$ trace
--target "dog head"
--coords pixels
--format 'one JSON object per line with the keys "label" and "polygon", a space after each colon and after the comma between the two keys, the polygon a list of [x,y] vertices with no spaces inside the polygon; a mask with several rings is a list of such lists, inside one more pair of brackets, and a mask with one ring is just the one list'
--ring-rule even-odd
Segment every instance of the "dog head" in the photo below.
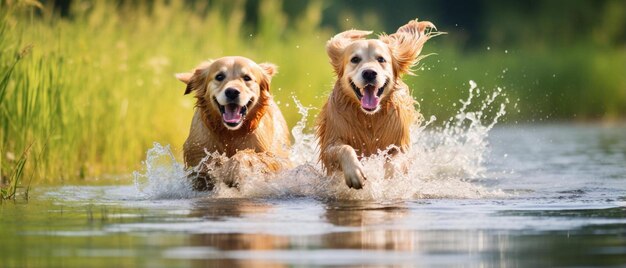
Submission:
{"label": "dog head", "polygon": [[430,30],[436,28],[431,22],[420,22],[413,20],[398,29],[396,33],[389,35],[380,35],[378,39],[365,39],[366,36],[371,35],[372,31],[350,30],[338,34],[329,40],[327,44],[327,52],[344,94],[349,95],[361,108],[366,114],[373,114],[380,110],[380,102],[391,94],[395,83],[402,75],[407,73],[411,74],[411,69],[420,58],[418,57],[425,42],[439,33]]}
{"label": "dog head", "polygon": [[212,61],[206,62],[197,67],[193,73],[180,73],[175,76],[187,85],[185,95],[196,90],[196,97],[208,106],[209,112],[218,113],[224,126],[231,130],[237,130],[243,125],[249,112],[258,110],[256,107],[262,99],[269,99],[269,94],[271,77],[276,73],[277,68],[274,64],[268,63],[258,64],[247,58],[234,56],[236,57],[225,57]]}

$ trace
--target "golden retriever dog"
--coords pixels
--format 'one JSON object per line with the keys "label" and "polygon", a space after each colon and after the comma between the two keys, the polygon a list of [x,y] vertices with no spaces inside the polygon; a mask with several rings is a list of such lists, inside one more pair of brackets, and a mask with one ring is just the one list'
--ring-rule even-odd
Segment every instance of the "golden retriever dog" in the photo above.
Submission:
{"label": "golden retriever dog", "polygon": [[[432,23],[426,21],[420,22],[413,20],[398,29],[396,33],[389,35],[381,34],[378,39],[365,39],[372,31],[350,30],[337,34],[327,42],[327,52],[337,77],[333,90],[318,116],[316,134],[319,140],[320,160],[329,175],[337,171],[342,171],[348,187],[361,189],[366,179],[360,159],[387,149],[391,156],[407,150],[410,145],[410,127],[423,118],[415,108],[416,101],[412,97],[408,87],[401,79],[404,74],[412,74],[411,69],[420,59],[419,55],[425,42],[439,33],[432,31],[436,29]],[[385,164],[385,177],[395,172],[394,164],[389,161]]]}
{"label": "golden retriever dog", "polygon": [[[187,85],[185,95],[195,91],[196,109],[192,121],[189,135],[183,146],[185,167],[196,167],[194,178],[194,188],[200,190],[211,190],[215,182],[214,177],[219,175],[228,186],[237,186],[246,172],[246,168],[259,168],[264,172],[277,172],[285,166],[290,144],[289,132],[285,120],[270,93],[270,82],[278,67],[270,63],[258,64],[245,57],[232,56],[202,63],[191,73],[180,73],[175,76]],[[230,159],[223,164],[219,160],[208,157],[206,152],[224,154]],[[221,167],[222,171],[218,173],[207,170],[207,166]],[[197,167],[204,160],[204,166]]]}

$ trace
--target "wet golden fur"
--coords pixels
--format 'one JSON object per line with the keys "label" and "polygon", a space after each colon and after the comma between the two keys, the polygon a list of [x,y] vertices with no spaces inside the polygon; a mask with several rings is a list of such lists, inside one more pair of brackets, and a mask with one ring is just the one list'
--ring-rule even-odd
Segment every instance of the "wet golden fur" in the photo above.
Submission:
{"label": "wet golden fur", "polygon": [[[336,35],[327,42],[327,52],[337,77],[333,90],[318,117],[316,133],[319,140],[320,160],[329,174],[342,170],[347,186],[357,189],[361,188],[365,179],[359,160],[361,156],[369,156],[383,150],[391,148],[390,155],[406,151],[410,146],[410,127],[422,117],[415,109],[415,102],[408,87],[401,79],[403,74],[411,73],[411,67],[417,62],[424,43],[437,33],[428,30],[436,28],[432,23],[414,20],[399,28],[396,33],[389,35],[380,35],[378,39],[364,39],[371,31],[349,30]],[[364,69],[377,71],[377,80],[366,85],[384,90],[376,110],[365,110],[354,91],[364,92],[364,87],[357,84],[364,84],[359,77]],[[386,173],[393,172],[393,164],[384,166]],[[359,59],[353,61],[354,56]]]}
{"label": "wet golden fur", "polygon": [[[190,167],[197,167],[208,152],[217,152],[231,158],[225,163],[204,163],[224,167],[219,175],[224,178],[224,182],[235,187],[244,174],[243,167],[252,167],[252,163],[261,164],[261,172],[273,172],[283,169],[288,162],[288,149],[290,141],[287,125],[280,111],[270,93],[270,86],[271,78],[276,72],[276,66],[269,63],[258,64],[246,58],[240,57],[225,57],[216,60],[203,63],[191,73],[185,73],[177,74],[177,78],[188,85],[184,94],[195,92],[196,102],[196,108],[192,121],[189,135],[183,146],[185,166]],[[236,129],[226,126],[222,119],[217,100],[227,87],[240,89],[242,95],[249,97],[251,104],[248,111],[240,125]],[[216,73],[226,73],[226,78],[222,81],[216,81]],[[201,167],[197,169],[202,177],[211,176]],[[201,189],[212,188],[212,184],[203,187],[202,182],[195,187]],[[246,82],[243,78],[247,74],[251,80]],[[217,161],[212,158],[205,161]]]}

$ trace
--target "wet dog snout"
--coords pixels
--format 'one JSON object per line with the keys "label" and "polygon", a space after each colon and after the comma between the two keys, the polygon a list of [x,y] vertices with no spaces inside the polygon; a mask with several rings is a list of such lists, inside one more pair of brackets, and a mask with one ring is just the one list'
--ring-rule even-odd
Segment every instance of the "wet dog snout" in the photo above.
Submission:
{"label": "wet dog snout", "polygon": [[368,70],[364,70],[362,73],[362,76],[365,81],[370,82],[375,80],[377,75],[377,72],[373,70],[369,69]]}
{"label": "wet dog snout", "polygon": [[227,88],[224,93],[225,93],[226,98],[229,100],[233,100],[238,98],[240,94],[239,90],[232,88]]}

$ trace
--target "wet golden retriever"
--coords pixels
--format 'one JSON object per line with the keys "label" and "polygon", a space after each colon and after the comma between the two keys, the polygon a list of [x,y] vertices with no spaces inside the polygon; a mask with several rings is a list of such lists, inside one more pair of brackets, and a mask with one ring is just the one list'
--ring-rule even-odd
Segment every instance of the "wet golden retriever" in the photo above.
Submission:
{"label": "wet golden retriever", "polygon": [[[278,67],[270,63],[258,64],[248,58],[233,56],[202,63],[191,73],[180,73],[175,76],[187,85],[185,95],[195,91],[196,109],[192,121],[189,135],[183,146],[185,167],[196,167],[196,171],[193,175],[195,190],[211,190],[215,184],[214,177],[219,176],[230,186],[237,186],[248,169],[254,168],[266,172],[274,172],[284,168],[288,154],[288,148],[290,144],[289,134],[286,122],[270,93],[270,82]],[[230,158],[224,163],[217,163],[218,159],[207,158],[207,152],[217,152]],[[221,172],[217,173],[207,170],[208,165],[221,167]],[[206,162],[204,166],[198,166],[204,158]]]}
{"label": "wet golden retriever", "polygon": [[[387,149],[392,156],[407,150],[410,145],[410,126],[422,118],[415,108],[415,102],[407,86],[401,79],[404,74],[411,74],[411,69],[419,59],[419,55],[425,42],[439,33],[434,32],[435,27],[431,22],[413,20],[398,29],[396,33],[389,35],[381,34],[378,39],[365,39],[372,31],[350,30],[338,34],[330,39],[327,44],[327,52],[337,77],[333,90],[318,116],[316,134],[319,140],[320,159],[327,172],[331,174],[342,170],[347,186],[357,189],[361,189],[366,178],[359,157],[372,155]],[[395,172],[394,164],[388,161],[385,165],[386,178],[390,172]]]}

